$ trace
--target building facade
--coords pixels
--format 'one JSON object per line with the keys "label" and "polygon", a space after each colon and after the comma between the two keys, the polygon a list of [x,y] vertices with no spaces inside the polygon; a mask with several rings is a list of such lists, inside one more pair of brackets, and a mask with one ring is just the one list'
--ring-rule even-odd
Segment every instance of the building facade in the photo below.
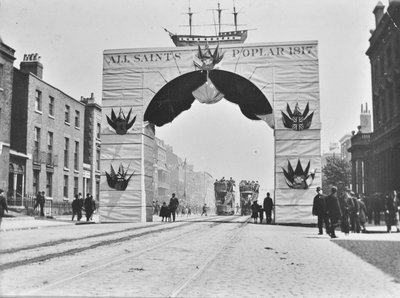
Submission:
{"label": "building facade", "polygon": [[370,59],[372,83],[373,123],[373,130],[370,134],[361,130],[351,138],[352,145],[349,150],[352,154],[353,172],[353,191],[366,193],[387,192],[394,190],[400,190],[400,67],[400,32],[399,28],[400,20],[400,0],[391,0],[386,11],[384,6],[380,1],[374,9],[376,28],[371,30],[370,45],[366,53]]}
{"label": "building facade", "polygon": [[39,191],[44,191],[47,201],[58,202],[62,203],[72,199],[75,193],[90,193],[99,200],[100,162],[100,141],[101,106],[95,102],[94,96],[77,100],[43,80],[43,67],[38,54],[29,54],[24,56],[19,69],[14,66],[14,50],[0,40],[0,187],[7,191],[7,197],[9,204],[17,206],[25,206],[25,200],[34,198]]}
{"label": "building facade", "polygon": [[3,43],[0,37],[0,187],[5,191],[7,191],[9,187],[8,174],[9,170],[10,148],[11,124],[12,97],[13,65],[15,58],[14,56],[15,50]]}
{"label": "building facade", "polygon": [[67,200],[72,198],[74,194],[83,191],[83,168],[84,128],[85,104],[74,99],[46,82],[42,79],[43,67],[36,53],[35,55],[25,55],[19,70],[14,68],[13,101],[11,132],[11,142],[13,150],[27,155],[29,159],[23,159],[12,155],[12,161],[17,167],[21,166],[26,168],[21,194],[34,195],[40,191],[44,191],[47,199],[62,199]]}

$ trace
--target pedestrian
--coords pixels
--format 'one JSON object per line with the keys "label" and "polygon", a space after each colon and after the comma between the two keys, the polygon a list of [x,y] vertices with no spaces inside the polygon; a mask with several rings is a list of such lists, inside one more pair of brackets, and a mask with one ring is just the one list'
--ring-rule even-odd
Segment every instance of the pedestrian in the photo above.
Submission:
{"label": "pedestrian", "polygon": [[338,227],[340,218],[341,218],[342,214],[339,202],[337,195],[337,187],[333,186],[331,189],[331,191],[330,195],[326,197],[326,202],[327,212],[329,219],[329,234],[331,238],[337,238],[335,231],[336,227]]}
{"label": "pedestrian", "polygon": [[207,215],[207,210],[208,208],[206,203],[205,203],[202,208],[202,211],[201,216],[203,216],[203,213],[206,217]]}
{"label": "pedestrian", "polygon": [[84,200],[81,193],[79,193],[78,196],[79,208],[77,212],[78,221],[80,221],[82,217],[82,210],[84,207]]}
{"label": "pedestrian", "polygon": [[77,194],[75,194],[74,199],[71,204],[72,208],[72,219],[71,219],[73,222],[75,215],[77,215],[78,221],[80,220],[79,213],[80,208],[80,204],[79,199]]}
{"label": "pedestrian", "polygon": [[157,217],[158,216],[160,211],[160,205],[157,199],[156,201],[156,206],[155,204],[156,212]]}
{"label": "pedestrian", "polygon": [[91,215],[90,220],[93,220],[93,214],[95,213],[96,207],[96,202],[92,195],[90,195],[92,203],[92,211]]}
{"label": "pedestrian", "polygon": [[387,232],[391,234],[391,229],[392,225],[395,225],[397,232],[400,232],[397,219],[396,217],[398,209],[398,205],[397,198],[398,197],[393,194],[386,194],[385,199],[385,219],[387,227]]}
{"label": "pedestrian", "polygon": [[347,188],[344,193],[340,196],[339,200],[339,204],[341,209],[341,213],[342,215],[340,219],[340,223],[341,231],[347,235],[349,234],[350,230],[350,221],[351,211],[353,207],[353,202],[350,193],[350,189]]}
{"label": "pedestrian", "polygon": [[256,200],[255,200],[251,206],[252,213],[251,218],[253,218],[253,222],[256,223],[257,223],[258,215],[259,206]]}
{"label": "pedestrian", "polygon": [[318,186],[316,189],[317,194],[314,198],[313,201],[312,214],[317,217],[318,232],[318,236],[323,234],[323,225],[325,222],[325,230],[328,235],[329,227],[329,219],[327,215],[326,204],[325,198],[323,194],[321,192],[321,188]]}
{"label": "pedestrian", "polygon": [[179,202],[175,195],[175,193],[172,193],[172,197],[170,198],[169,207],[172,217],[172,218],[175,223],[176,215],[176,211],[179,205]]}
{"label": "pedestrian", "polygon": [[192,207],[188,206],[187,211],[187,217],[191,216],[191,208]]}
{"label": "pedestrian", "polygon": [[88,192],[84,202],[85,213],[86,217],[86,221],[89,222],[89,221],[92,216],[94,210],[93,207],[93,199],[92,197]]}
{"label": "pedestrian", "polygon": [[40,198],[41,196],[41,192],[39,191],[36,195],[35,200],[34,210],[33,208],[34,212],[39,205]]}
{"label": "pedestrian", "polygon": [[358,199],[356,194],[352,191],[350,193],[352,202],[351,217],[350,216],[351,222],[350,220],[351,226],[350,224],[351,228],[350,230],[354,233],[360,233],[361,228],[360,227],[360,218],[359,220],[360,207]]}
{"label": "pedestrian", "polygon": [[360,228],[362,233],[366,233],[367,231],[365,225],[367,221],[367,209],[363,199],[365,197],[361,195],[358,199],[359,211],[359,220]]}
{"label": "pedestrian", "polygon": [[163,203],[160,210],[159,215],[162,219],[163,222],[165,218],[165,221],[167,221],[169,211],[168,209],[168,205],[167,207],[166,202],[163,202]]}
{"label": "pedestrian", "polygon": [[236,214],[240,214],[240,213],[239,210],[240,212],[240,207],[238,203],[236,205]]}
{"label": "pedestrian", "polygon": [[263,204],[263,208],[266,214],[266,224],[271,224],[272,220],[272,216],[273,202],[272,197],[271,199],[270,194],[271,193],[267,192],[267,195],[264,199]]}
{"label": "pedestrian", "polygon": [[263,218],[264,210],[262,205],[259,205],[259,209],[258,209],[260,221],[259,222],[261,225],[263,221]]}
{"label": "pedestrian", "polygon": [[0,189],[0,228],[1,226],[2,218],[4,217],[5,211],[8,213],[8,208],[6,199],[4,195],[4,190],[2,189]]}

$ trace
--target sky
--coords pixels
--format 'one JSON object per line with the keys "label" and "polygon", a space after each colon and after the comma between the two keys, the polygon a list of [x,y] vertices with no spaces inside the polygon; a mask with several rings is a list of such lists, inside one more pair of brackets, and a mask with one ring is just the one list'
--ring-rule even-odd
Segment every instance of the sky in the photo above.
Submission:
{"label": "sky", "polygon": [[[103,50],[110,49],[161,47],[175,47],[163,27],[175,33],[188,33],[187,18],[189,0],[0,0],[0,36],[4,43],[16,50],[14,66],[18,68],[24,54],[39,53],[43,67],[43,80],[75,98],[89,97],[92,92],[101,104]],[[236,0],[235,5],[239,13],[239,23],[250,29],[246,44],[257,43],[318,40],[320,87],[321,119],[322,126],[321,139],[322,152],[326,152],[330,142],[337,142],[343,136],[357,128],[362,103],[372,107],[369,58],[364,54],[369,47],[370,30],[375,28],[374,9],[379,0]],[[216,178],[231,177],[237,180],[258,180],[263,190],[273,190],[274,143],[273,130],[261,121],[251,121],[243,116],[236,105],[223,100],[213,105],[203,105],[195,101],[191,109],[181,114],[172,123],[156,129],[156,136],[175,148],[174,152],[194,165],[196,171],[207,171]],[[191,0],[190,5],[194,13],[193,24],[210,24],[214,23],[212,8],[216,8],[218,0]],[[220,0],[224,23],[231,23],[233,0]],[[192,33],[212,34],[214,27],[199,27],[195,26]],[[380,0],[384,5],[388,6],[388,0]]]}

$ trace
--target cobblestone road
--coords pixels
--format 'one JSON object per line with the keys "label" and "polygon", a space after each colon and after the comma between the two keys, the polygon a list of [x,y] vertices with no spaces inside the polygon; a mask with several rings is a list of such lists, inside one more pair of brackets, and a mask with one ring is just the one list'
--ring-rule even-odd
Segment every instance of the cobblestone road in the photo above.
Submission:
{"label": "cobblestone road", "polygon": [[[185,225],[184,229],[171,230],[167,233],[150,234],[145,237],[88,250],[76,255],[64,256],[41,263],[0,271],[0,296],[15,294],[26,297],[29,293],[55,296],[65,295],[82,296],[187,297],[397,297],[400,292],[400,233],[386,234],[383,227],[371,228],[374,233],[345,235],[338,232],[339,239],[332,240],[325,236],[317,236],[317,228],[272,225],[248,224],[241,228],[236,223],[228,222],[214,226],[206,223],[216,219],[200,217],[198,223]],[[13,246],[20,248],[31,245],[38,246],[42,243],[77,237],[85,243],[85,236],[152,225],[152,230],[180,224],[178,223],[158,223],[71,225],[69,221],[51,222],[30,221],[32,225],[40,225],[38,229],[29,229],[28,219],[21,224],[15,219],[5,224],[6,229],[0,233],[0,250],[10,250]],[[60,278],[68,281],[41,292],[39,288]],[[128,256],[141,250],[146,252],[137,256]],[[153,245],[159,245],[153,252],[147,250]],[[121,258],[121,264],[114,262],[114,258]],[[197,228],[202,233],[194,234]],[[187,218],[177,218],[183,222]],[[245,218],[237,217],[240,222]]]}

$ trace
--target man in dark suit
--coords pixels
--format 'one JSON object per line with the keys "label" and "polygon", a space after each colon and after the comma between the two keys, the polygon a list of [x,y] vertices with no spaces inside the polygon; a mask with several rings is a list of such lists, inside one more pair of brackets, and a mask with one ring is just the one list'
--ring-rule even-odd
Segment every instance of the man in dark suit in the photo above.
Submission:
{"label": "man in dark suit", "polygon": [[173,193],[171,198],[170,199],[169,206],[171,213],[173,221],[175,221],[176,215],[176,211],[179,205],[179,201],[178,200],[175,196],[175,193]]}
{"label": "man in dark suit", "polygon": [[323,194],[321,192],[321,188],[318,186],[316,189],[317,195],[314,197],[313,202],[312,214],[318,218],[318,227],[319,233],[317,234],[322,235],[323,233],[323,223],[325,223],[325,227],[327,234],[329,230],[329,220],[327,214],[325,198]]}
{"label": "man in dark suit", "polygon": [[267,195],[268,196],[264,198],[263,205],[263,209],[265,210],[266,216],[266,224],[271,224],[272,220],[272,216],[273,202],[271,196],[270,198],[270,194],[268,191]]}
{"label": "man in dark suit", "polygon": [[339,221],[342,215],[342,214],[339,202],[337,195],[337,187],[333,186],[331,190],[331,194],[330,195],[326,197],[326,202],[327,212],[329,219],[329,224],[330,228],[329,230],[329,234],[331,238],[337,238],[335,231],[336,227],[339,225]]}

